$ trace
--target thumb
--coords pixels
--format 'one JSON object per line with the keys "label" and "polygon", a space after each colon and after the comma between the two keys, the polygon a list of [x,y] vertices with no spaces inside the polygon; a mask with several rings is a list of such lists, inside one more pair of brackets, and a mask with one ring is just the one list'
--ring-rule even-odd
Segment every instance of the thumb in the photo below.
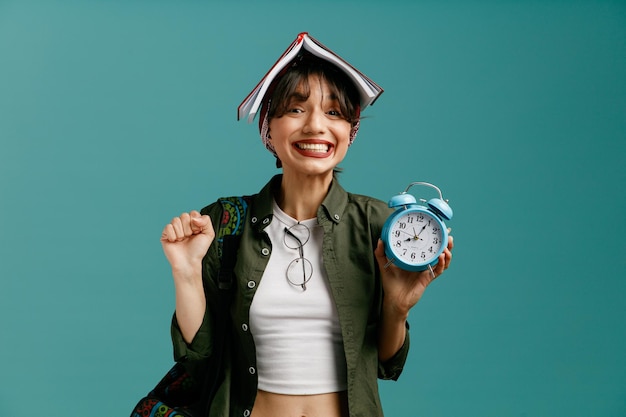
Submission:
{"label": "thumb", "polygon": [[215,235],[214,231],[210,216],[206,215],[201,215],[197,217],[191,217],[191,222],[192,230],[194,234],[200,234],[200,233],[208,235],[212,237]]}

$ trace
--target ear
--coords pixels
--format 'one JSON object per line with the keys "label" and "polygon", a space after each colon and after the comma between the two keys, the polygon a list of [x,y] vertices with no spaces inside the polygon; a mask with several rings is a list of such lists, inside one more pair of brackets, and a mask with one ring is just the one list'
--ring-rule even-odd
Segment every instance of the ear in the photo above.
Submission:
{"label": "ear", "polygon": [[360,121],[357,121],[352,127],[351,129],[349,141],[349,145],[353,145],[352,144],[354,141],[359,130],[360,125]]}

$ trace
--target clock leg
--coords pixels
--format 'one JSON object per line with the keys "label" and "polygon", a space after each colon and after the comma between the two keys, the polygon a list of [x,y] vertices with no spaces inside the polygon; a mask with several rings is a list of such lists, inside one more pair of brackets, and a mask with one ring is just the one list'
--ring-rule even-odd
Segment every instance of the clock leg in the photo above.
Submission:
{"label": "clock leg", "polygon": [[429,264],[428,263],[428,268],[430,271],[433,279],[435,279],[435,274],[433,270],[431,265]]}

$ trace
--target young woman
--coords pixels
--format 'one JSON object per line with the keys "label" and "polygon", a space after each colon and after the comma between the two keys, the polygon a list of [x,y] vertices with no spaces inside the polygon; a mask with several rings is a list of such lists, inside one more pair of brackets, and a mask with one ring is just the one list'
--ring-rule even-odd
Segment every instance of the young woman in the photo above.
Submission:
{"label": "young woman", "polygon": [[[360,99],[355,85],[341,70],[330,63],[302,52],[264,98],[261,113],[261,135],[265,145],[276,157],[283,174],[275,176],[258,194],[251,196],[235,270],[236,291],[230,312],[231,332],[226,376],[212,404],[210,416],[275,417],[314,417],[383,416],[377,386],[377,378],[397,379],[402,370],[409,348],[407,316],[428,285],[448,267],[451,261],[452,237],[433,272],[408,272],[388,264],[380,238],[383,223],[391,212],[384,202],[365,196],[348,193],[337,182],[335,171],[346,155],[359,125]],[[201,361],[212,354],[212,327],[218,313],[211,308],[219,294],[214,280],[219,263],[214,237],[222,214],[221,206],[217,202],[202,210],[181,214],[164,227],[161,239],[166,256],[172,266],[176,295],[176,310],[172,330],[176,360]]]}

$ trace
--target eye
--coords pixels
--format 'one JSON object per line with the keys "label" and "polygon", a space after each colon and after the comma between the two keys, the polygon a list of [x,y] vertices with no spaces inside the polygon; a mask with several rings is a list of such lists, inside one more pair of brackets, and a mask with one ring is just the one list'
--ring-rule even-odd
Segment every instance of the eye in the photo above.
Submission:
{"label": "eye", "polygon": [[336,117],[342,117],[342,115],[340,111],[336,110],[332,109],[334,110],[329,110],[327,113],[328,115]]}

